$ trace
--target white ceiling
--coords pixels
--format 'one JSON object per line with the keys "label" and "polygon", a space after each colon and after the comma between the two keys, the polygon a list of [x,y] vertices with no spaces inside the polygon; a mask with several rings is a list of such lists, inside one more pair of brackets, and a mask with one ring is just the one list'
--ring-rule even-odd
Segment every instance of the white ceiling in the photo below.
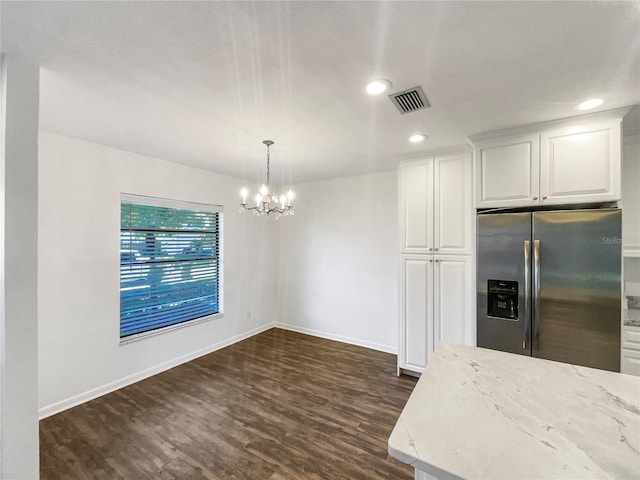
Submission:
{"label": "white ceiling", "polygon": [[[1,2],[2,52],[19,54],[41,65],[41,128],[126,150],[253,180],[263,179],[265,159],[264,139],[272,139],[272,176],[286,183],[394,169],[398,159],[417,153],[466,143],[468,135],[499,128],[576,115],[575,104],[593,96],[609,98],[600,110],[640,103],[640,2],[207,2]],[[369,97],[362,92],[365,81],[375,78],[389,78],[395,92],[421,84],[433,106],[429,109],[401,116],[387,97]],[[417,132],[428,134],[430,140],[418,146],[408,143],[408,135]]]}

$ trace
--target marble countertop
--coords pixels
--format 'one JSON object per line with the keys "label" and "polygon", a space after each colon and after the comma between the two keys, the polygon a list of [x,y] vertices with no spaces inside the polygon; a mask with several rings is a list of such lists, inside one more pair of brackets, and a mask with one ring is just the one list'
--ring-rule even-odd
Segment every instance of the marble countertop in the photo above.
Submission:
{"label": "marble countertop", "polygon": [[630,308],[628,309],[623,309],[623,324],[629,326],[633,326],[640,327],[640,309]]}
{"label": "marble countertop", "polygon": [[640,478],[640,378],[627,375],[485,349],[440,343],[407,403],[388,441],[389,454],[439,479],[636,479]]}

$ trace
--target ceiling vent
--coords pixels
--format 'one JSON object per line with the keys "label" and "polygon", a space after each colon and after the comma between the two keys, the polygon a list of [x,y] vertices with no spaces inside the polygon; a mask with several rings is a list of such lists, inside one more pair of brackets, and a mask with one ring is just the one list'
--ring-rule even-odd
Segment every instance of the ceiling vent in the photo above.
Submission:
{"label": "ceiling vent", "polygon": [[423,109],[429,108],[430,104],[421,87],[417,86],[407,90],[391,94],[389,97],[402,115],[408,113]]}

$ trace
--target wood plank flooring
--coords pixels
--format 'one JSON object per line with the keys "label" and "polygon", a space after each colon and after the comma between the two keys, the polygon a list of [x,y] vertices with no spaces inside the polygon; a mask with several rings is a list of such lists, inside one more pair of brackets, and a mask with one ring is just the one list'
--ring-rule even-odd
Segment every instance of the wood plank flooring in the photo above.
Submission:
{"label": "wood plank flooring", "polygon": [[413,479],[413,469],[387,455],[387,439],[415,384],[415,378],[395,376],[395,356],[363,348],[278,329],[271,330],[46,419],[40,422],[41,479],[50,479],[182,479],[230,479],[273,480],[296,479]]}

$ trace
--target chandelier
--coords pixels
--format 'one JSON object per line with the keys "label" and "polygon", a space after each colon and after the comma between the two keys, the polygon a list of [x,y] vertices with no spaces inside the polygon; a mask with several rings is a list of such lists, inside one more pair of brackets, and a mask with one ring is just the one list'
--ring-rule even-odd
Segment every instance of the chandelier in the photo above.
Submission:
{"label": "chandelier", "polygon": [[290,189],[287,194],[279,194],[275,189],[271,189],[270,184],[270,147],[275,143],[270,140],[265,140],[261,142],[267,146],[267,165],[266,186],[264,183],[255,197],[256,206],[247,207],[247,197],[250,193],[244,186],[240,193],[242,197],[240,212],[251,211],[257,216],[266,217],[273,215],[277,221],[281,216],[294,215],[294,210],[291,202],[294,197],[294,192]]}

